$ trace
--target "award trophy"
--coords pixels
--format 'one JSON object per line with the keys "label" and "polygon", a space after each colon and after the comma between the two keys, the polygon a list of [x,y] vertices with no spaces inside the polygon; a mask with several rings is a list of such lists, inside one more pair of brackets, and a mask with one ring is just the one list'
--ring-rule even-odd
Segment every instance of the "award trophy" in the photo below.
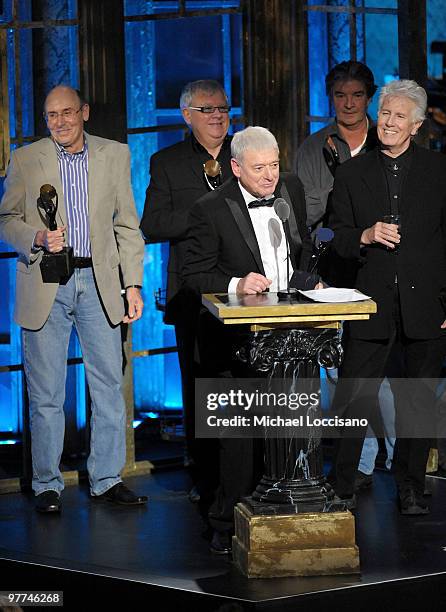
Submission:
{"label": "award trophy", "polygon": [[222,184],[222,176],[221,165],[217,160],[211,159],[203,164],[204,176],[206,183],[211,190],[214,190]]}
{"label": "award trophy", "polygon": [[[60,283],[65,284],[71,276],[73,272],[73,251],[72,247],[63,247],[62,251],[55,253],[50,253],[44,249],[43,255],[40,264],[43,283]],[[56,216],[58,208],[58,196],[55,188],[52,185],[46,184],[40,188],[40,196],[37,201],[37,206],[44,211],[49,231],[53,231],[57,229]]]}

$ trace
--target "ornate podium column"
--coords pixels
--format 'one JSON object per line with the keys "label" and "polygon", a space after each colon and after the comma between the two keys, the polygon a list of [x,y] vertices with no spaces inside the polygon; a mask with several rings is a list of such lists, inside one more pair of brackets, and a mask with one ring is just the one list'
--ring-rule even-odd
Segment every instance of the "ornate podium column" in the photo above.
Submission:
{"label": "ornate podium column", "polygon": [[[265,470],[264,475],[253,494],[246,502],[256,514],[282,514],[304,512],[323,512],[331,509],[330,504],[333,493],[323,474],[323,461],[321,449],[321,434],[317,428],[313,427],[308,430],[308,437],[300,437],[292,434],[288,437],[279,437],[265,428]],[[342,358],[342,349],[337,329],[292,328],[252,333],[237,351],[236,358],[247,366],[248,372],[252,371],[254,377],[260,375],[268,379],[279,378],[289,382],[291,393],[298,379],[311,380],[313,388],[305,390],[319,392],[319,367],[335,368],[339,366]],[[319,405],[309,407],[307,413],[313,418],[321,416]]]}

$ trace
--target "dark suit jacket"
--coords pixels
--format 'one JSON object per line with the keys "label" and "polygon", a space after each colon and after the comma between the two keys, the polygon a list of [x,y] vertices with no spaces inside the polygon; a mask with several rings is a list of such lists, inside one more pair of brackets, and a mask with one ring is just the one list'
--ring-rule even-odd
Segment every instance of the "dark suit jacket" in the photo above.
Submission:
{"label": "dark suit jacket", "polygon": [[[243,277],[252,272],[264,274],[260,253],[249,213],[236,179],[232,178],[217,190],[206,195],[197,202],[190,214],[190,238],[183,273],[186,283],[198,293],[227,292],[229,283],[232,277]],[[306,267],[311,256],[312,248],[306,223],[305,198],[302,184],[296,175],[282,175],[275,192],[275,197],[282,197],[290,203],[289,236],[293,268]],[[302,287],[308,279],[308,289],[312,289],[318,278],[303,272],[298,284]]]}
{"label": "dark suit jacket", "polygon": [[[181,270],[186,250],[186,239],[189,226],[189,212],[194,203],[209,191],[204,181],[202,161],[200,156],[194,148],[189,135],[185,140],[161,150],[151,157],[150,168],[151,179],[147,190],[144,211],[140,226],[146,238],[151,242],[170,241],[170,248],[168,268],[166,322],[174,322],[186,307],[183,299],[184,295],[178,295],[182,283]],[[222,167],[223,182],[232,176],[230,164],[230,151],[225,148],[218,157]]]}
{"label": "dark suit jacket", "polygon": [[360,267],[355,286],[378,303],[378,313],[368,321],[350,323],[350,330],[353,337],[368,339],[383,339],[389,337],[392,329],[395,273],[397,274],[404,333],[412,339],[426,339],[439,337],[442,333],[439,327],[446,317],[438,298],[440,290],[446,286],[446,156],[413,145],[414,151],[407,177],[403,185],[400,207],[401,225],[401,242],[396,253],[379,244],[375,244],[360,248],[360,240],[363,230],[372,226],[390,212],[386,181],[377,150],[355,158],[341,165],[336,174],[333,196],[333,215],[331,226],[335,233],[333,244],[338,253],[343,257],[360,257]]}

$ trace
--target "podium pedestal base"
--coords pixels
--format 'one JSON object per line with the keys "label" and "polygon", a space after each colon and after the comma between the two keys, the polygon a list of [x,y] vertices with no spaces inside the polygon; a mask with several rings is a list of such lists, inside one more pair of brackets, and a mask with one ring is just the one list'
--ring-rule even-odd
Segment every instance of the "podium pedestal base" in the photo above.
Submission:
{"label": "podium pedestal base", "polygon": [[138,461],[133,463],[127,464],[125,466],[121,472],[121,476],[124,478],[137,476],[151,474],[151,472],[154,468],[153,464],[149,461]]}
{"label": "podium pedestal base", "polygon": [[326,513],[305,513],[290,515],[255,515],[247,505],[240,503],[235,507],[235,534],[232,545],[234,563],[245,576],[252,578],[348,574],[360,573],[358,548],[355,544],[354,516],[349,511]]}

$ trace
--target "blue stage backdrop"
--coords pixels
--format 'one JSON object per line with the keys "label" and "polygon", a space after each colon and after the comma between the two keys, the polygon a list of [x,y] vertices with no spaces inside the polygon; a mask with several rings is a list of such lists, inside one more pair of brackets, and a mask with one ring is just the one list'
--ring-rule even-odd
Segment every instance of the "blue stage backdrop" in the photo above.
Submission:
{"label": "blue stage backdrop", "polygon": [[[243,100],[241,65],[241,17],[235,14],[125,23],[128,128],[183,124],[178,108],[179,93],[183,84],[189,80],[201,78],[216,78],[224,83],[233,107],[232,117],[242,114]],[[11,137],[16,137],[15,62],[20,63],[23,135],[33,136],[35,117],[33,82],[46,90],[60,82],[79,84],[78,68],[77,27],[62,27],[43,30],[20,30],[20,57],[14,57],[13,36],[8,31],[8,73]],[[346,16],[308,12],[309,37],[310,113],[313,117],[328,117],[332,112],[325,94],[324,77],[331,66],[350,57],[348,24]],[[181,406],[181,387],[176,355],[170,354],[134,359],[135,406],[142,411]],[[162,314],[155,309],[153,292],[166,286],[167,244],[146,246],[144,288],[146,307],[143,320],[135,325],[133,331],[134,351],[175,345],[173,328],[162,323]],[[357,19],[357,57],[367,63],[374,72],[378,86],[398,74],[397,17],[392,15],[368,15]],[[15,259],[0,259],[0,365],[20,363],[20,333],[12,321],[13,298],[15,281]],[[143,209],[150,157],[155,151],[184,137],[184,129],[179,129],[129,136],[132,155],[132,180],[139,214]],[[16,439],[21,430],[22,398],[23,391],[21,373],[0,373],[0,437]],[[21,20],[76,18],[77,0],[21,0],[19,16]],[[83,366],[70,366],[67,387],[67,412],[73,414],[79,430],[85,425],[85,386]],[[428,0],[428,43],[445,38],[446,18],[443,0]],[[177,11],[177,1],[125,0],[125,15],[131,15]],[[186,10],[240,6],[238,1],[187,1]],[[357,6],[397,8],[397,0],[355,0]],[[429,71],[433,77],[441,77],[441,58],[428,53]],[[38,45],[46,65],[33,68],[32,46]],[[0,21],[11,21],[11,0],[4,0]],[[79,356],[79,345],[73,336],[69,356]],[[316,119],[310,123],[311,132],[319,129],[324,123]],[[328,0],[326,4],[349,5],[349,0]],[[372,117],[376,116],[376,100],[371,108]],[[308,4],[324,4],[321,0],[309,0]],[[8,251],[6,245],[0,243],[0,252]],[[4,180],[0,179],[0,195]]]}

